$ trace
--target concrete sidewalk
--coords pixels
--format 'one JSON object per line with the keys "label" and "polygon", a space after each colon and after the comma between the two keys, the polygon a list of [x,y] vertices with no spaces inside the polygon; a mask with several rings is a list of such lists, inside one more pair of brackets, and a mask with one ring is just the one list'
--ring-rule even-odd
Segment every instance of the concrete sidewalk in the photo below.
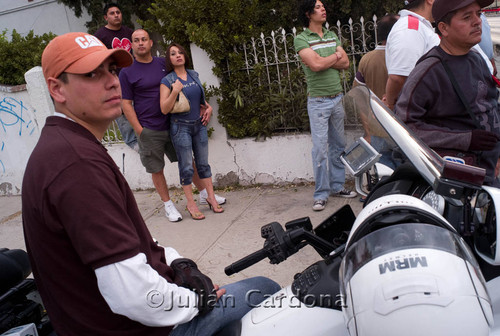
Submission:
{"label": "concrete sidewalk", "polygon": [[[171,195],[183,217],[182,222],[170,223],[165,216],[162,203],[156,191],[140,191],[134,193],[141,212],[152,234],[162,245],[175,247],[180,254],[196,261],[202,270],[220,285],[256,275],[266,276],[276,281],[283,286],[291,282],[294,274],[301,271],[314,262],[320,260],[320,256],[309,245],[279,265],[271,265],[268,260],[264,260],[253,266],[228,278],[224,273],[224,267],[261,248],[264,242],[260,235],[261,226],[276,221],[283,225],[293,219],[309,216],[314,228],[331,214],[345,204],[350,204],[356,215],[362,208],[359,198],[347,199],[330,197],[326,210],[316,213],[312,209],[313,184],[296,186],[290,185],[282,187],[259,187],[239,189],[231,191],[217,191],[218,194],[227,198],[227,202],[224,206],[225,212],[221,214],[212,213],[207,206],[200,206],[200,210],[205,214],[206,220],[193,221],[185,209],[186,202],[180,189],[171,191]],[[2,196],[0,200],[0,247],[25,249],[22,227],[20,196]]]}

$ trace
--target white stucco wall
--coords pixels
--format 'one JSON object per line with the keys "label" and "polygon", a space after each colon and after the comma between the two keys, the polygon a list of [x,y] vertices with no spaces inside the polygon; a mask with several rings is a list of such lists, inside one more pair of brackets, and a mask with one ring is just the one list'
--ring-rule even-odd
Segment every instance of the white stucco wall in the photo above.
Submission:
{"label": "white stucco wall", "polygon": [[42,35],[45,33],[51,32],[57,35],[63,34],[68,32],[87,31],[84,23],[90,20],[88,13],[84,10],[81,18],[77,18],[74,14],[73,10],[62,4],[57,3],[57,0],[0,0],[0,31],[8,30],[7,36],[10,40],[12,30],[14,29],[22,35],[26,35],[30,30],[34,31],[35,35]]}
{"label": "white stucco wall", "polygon": [[30,102],[29,93],[25,90],[13,92],[20,87],[14,87],[9,89],[3,88],[0,92],[0,195],[20,193],[22,177],[29,155],[34,147],[39,136],[39,129],[34,110]]}
{"label": "white stucco wall", "polygon": [[21,194],[21,184],[25,166],[30,155],[39,138],[41,128],[45,125],[45,118],[53,113],[53,105],[43,78],[41,67],[35,67],[26,73],[25,77],[28,84],[16,86],[0,86],[0,195]]}
{"label": "white stucco wall", "polygon": [[[231,185],[238,183],[242,185],[295,183],[313,180],[311,157],[311,143],[309,134],[281,136],[270,138],[263,142],[256,142],[252,139],[236,139],[220,141],[211,138],[209,142],[209,160],[212,170],[214,185],[219,186]],[[114,160],[126,178],[133,190],[153,188],[150,175],[146,173],[139,159],[139,155],[124,144],[107,145],[108,152]],[[170,163],[167,158],[164,172],[169,186],[180,187],[177,163]],[[214,121],[210,121],[213,126]]]}

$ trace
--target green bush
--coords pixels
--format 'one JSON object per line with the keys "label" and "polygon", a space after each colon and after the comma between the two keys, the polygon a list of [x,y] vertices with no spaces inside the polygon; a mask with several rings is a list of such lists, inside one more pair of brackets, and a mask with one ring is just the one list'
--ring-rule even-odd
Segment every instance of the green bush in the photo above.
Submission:
{"label": "green bush", "polygon": [[41,35],[43,36],[34,35],[32,29],[26,36],[22,36],[14,30],[12,32],[12,37],[10,42],[7,37],[7,30],[4,30],[0,35],[0,84],[9,85],[19,85],[25,83],[24,74],[33,67],[41,65],[41,55],[47,43],[57,35],[51,33]]}

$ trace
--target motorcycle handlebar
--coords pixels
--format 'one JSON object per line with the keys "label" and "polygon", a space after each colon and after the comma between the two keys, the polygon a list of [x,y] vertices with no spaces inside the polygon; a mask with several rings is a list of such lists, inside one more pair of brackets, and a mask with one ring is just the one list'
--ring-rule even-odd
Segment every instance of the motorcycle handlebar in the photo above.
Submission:
{"label": "motorcycle handlebar", "polygon": [[224,269],[225,274],[228,276],[232,275],[242,270],[247,268],[260,261],[267,257],[268,255],[267,251],[263,249],[261,249],[243,258],[228,266]]}

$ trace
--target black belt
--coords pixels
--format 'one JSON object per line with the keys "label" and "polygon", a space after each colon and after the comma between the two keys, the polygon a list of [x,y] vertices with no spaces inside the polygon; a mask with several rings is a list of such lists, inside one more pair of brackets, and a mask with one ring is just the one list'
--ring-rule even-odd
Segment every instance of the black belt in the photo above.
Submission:
{"label": "black belt", "polygon": [[343,94],[343,92],[340,92],[334,95],[320,96],[314,96],[311,98],[335,98]]}

